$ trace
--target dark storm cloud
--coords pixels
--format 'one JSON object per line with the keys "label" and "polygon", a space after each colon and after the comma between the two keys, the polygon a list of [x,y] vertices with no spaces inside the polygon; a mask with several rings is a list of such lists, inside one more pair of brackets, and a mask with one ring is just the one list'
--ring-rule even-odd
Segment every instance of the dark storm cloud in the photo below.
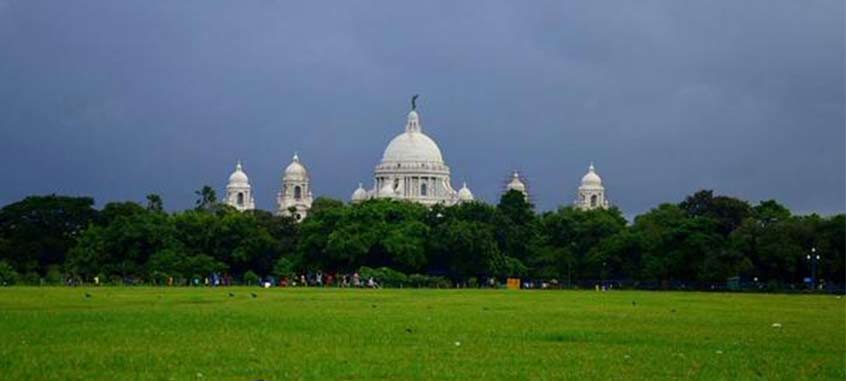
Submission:
{"label": "dark storm cloud", "polygon": [[543,210],[570,203],[590,160],[595,162],[613,201],[630,216],[705,187],[751,200],[777,198],[797,211],[831,213],[844,210],[844,10],[842,1],[598,2],[310,2],[307,6],[275,1],[0,1],[0,170],[4,174],[0,205],[32,193],[92,194],[98,201],[141,200],[149,192],[161,193],[172,210],[191,206],[194,190],[207,183],[221,191],[236,160],[244,160],[260,208],[271,209],[282,169],[296,150],[310,169],[317,194],[346,199],[359,181],[367,184],[387,142],[402,129],[410,95],[419,92],[423,127],[440,144],[457,186],[465,179],[476,195],[493,202],[512,168],[527,174],[536,201]]}

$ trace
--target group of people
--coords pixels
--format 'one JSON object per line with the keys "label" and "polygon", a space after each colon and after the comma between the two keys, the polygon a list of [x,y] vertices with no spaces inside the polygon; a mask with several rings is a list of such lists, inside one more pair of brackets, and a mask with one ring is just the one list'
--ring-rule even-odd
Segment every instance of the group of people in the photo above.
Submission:
{"label": "group of people", "polygon": [[280,287],[336,287],[347,288],[351,287],[356,288],[381,288],[378,282],[371,276],[364,280],[362,276],[357,272],[350,274],[334,274],[330,273],[324,274],[318,270],[316,273],[302,273],[292,279],[288,277],[283,277],[276,279],[272,277],[268,277],[263,284],[267,287],[279,286]]}

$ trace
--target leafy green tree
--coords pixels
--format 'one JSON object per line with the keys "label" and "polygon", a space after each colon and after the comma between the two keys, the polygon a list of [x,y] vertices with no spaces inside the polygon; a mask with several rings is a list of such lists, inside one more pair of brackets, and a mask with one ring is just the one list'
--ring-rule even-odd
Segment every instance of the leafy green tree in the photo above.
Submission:
{"label": "leafy green tree", "polygon": [[112,202],[106,204],[100,212],[98,220],[100,224],[106,226],[114,222],[120,218],[127,218],[146,213],[146,209],[137,203],[133,202]]}
{"label": "leafy green tree", "polygon": [[145,266],[152,255],[157,252],[172,247],[175,243],[175,233],[167,215],[148,212],[142,208],[140,213],[117,216],[108,225],[93,225],[82,233],[76,245],[69,252],[66,267],[73,274],[88,280],[99,274],[124,278],[144,276],[147,272]]}
{"label": "leafy green tree", "polygon": [[[543,214],[538,225],[539,234],[531,244],[540,257],[530,263],[540,272],[549,273],[551,266],[558,269],[561,279],[565,274],[568,282],[581,279],[597,279],[605,277],[623,278],[622,269],[622,261],[609,263],[609,254],[602,250],[601,243],[624,231],[626,227],[626,220],[617,208],[605,209],[583,210],[571,207],[565,207],[553,212],[548,212]],[[555,255],[566,262],[556,266],[548,261]],[[603,277],[601,271],[609,272]],[[614,255],[625,255],[619,252]],[[567,272],[561,272],[565,267]],[[608,268],[609,264],[615,267]]]}
{"label": "leafy green tree", "polygon": [[714,196],[712,190],[703,190],[685,198],[687,199],[678,205],[682,209],[691,217],[701,217],[710,218],[715,221],[718,232],[724,236],[728,235],[742,224],[745,219],[751,215],[752,210],[747,202],[735,198],[724,196]]}
{"label": "leafy green tree", "polygon": [[215,207],[218,203],[216,193],[212,187],[205,185],[200,190],[194,191],[198,198],[195,203],[196,207],[195,209],[198,210],[213,211]]}
{"label": "leafy green tree", "polygon": [[98,213],[93,207],[93,199],[86,197],[51,196],[32,196],[8,205],[0,209],[0,260],[4,260],[20,274],[36,273],[46,274],[47,267],[52,264],[62,264],[69,249],[73,246],[80,233],[96,220]]}
{"label": "leafy green tree", "polygon": [[147,207],[146,205],[147,210],[154,212],[164,212],[163,201],[160,195],[156,194],[148,194],[146,197],[147,203]]}
{"label": "leafy green tree", "polygon": [[432,233],[434,262],[446,265],[447,273],[454,279],[461,279],[473,276],[485,276],[496,275],[510,270],[505,264],[494,237],[494,229],[490,225],[479,222],[457,219],[453,219],[448,222],[438,225]]}
{"label": "leafy green tree", "polygon": [[11,265],[4,261],[0,261],[0,286],[14,285],[18,279],[18,275],[14,269]]}
{"label": "leafy green tree", "polygon": [[496,238],[501,252],[506,256],[521,260],[526,260],[529,253],[529,245],[535,237],[536,227],[536,216],[533,210],[533,205],[527,201],[524,194],[515,190],[510,190],[501,197],[493,223],[496,227]]}

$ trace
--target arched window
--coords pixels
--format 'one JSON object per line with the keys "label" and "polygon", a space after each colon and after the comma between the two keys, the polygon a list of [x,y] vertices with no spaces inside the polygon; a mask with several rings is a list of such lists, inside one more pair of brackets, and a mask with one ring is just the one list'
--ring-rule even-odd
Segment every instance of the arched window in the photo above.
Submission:
{"label": "arched window", "polygon": [[427,196],[427,185],[428,184],[425,183],[421,184],[421,188],[420,190],[421,196]]}
{"label": "arched window", "polygon": [[244,194],[240,192],[237,195],[237,205],[242,206],[244,205]]}
{"label": "arched window", "polygon": [[294,189],[294,197],[296,200],[300,200],[302,196],[302,190],[300,186],[295,186]]}
{"label": "arched window", "polygon": [[596,207],[597,205],[597,195],[593,195],[592,194],[590,204],[591,202],[591,207]]}

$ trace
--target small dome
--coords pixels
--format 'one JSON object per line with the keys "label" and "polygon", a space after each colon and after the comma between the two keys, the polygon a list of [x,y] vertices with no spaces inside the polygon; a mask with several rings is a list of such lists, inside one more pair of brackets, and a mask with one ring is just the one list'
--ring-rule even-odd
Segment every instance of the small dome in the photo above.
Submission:
{"label": "small dome", "polygon": [[429,137],[421,131],[419,116],[416,111],[411,111],[408,116],[408,121],[406,127],[406,131],[392,139],[384,152],[382,162],[425,162],[442,164],[443,160],[441,152],[436,143]]}
{"label": "small dome", "polygon": [[600,177],[596,174],[595,169],[592,162],[589,167],[588,173],[584,175],[581,181],[582,186],[589,187],[602,187],[602,181]]}
{"label": "small dome", "polygon": [[307,178],[307,170],[300,162],[297,154],[295,154],[290,165],[285,169],[285,177],[303,178]]}
{"label": "small dome", "polygon": [[467,202],[468,201],[473,201],[474,197],[472,193],[467,186],[465,181],[462,187],[458,192],[458,197],[459,201]]}
{"label": "small dome", "polygon": [[524,193],[526,192],[526,185],[521,181],[518,171],[513,171],[512,178],[510,182],[506,187],[507,191],[514,190]]}
{"label": "small dome", "polygon": [[363,187],[361,183],[359,183],[358,187],[353,193],[351,197],[352,202],[356,202],[365,201],[367,198],[367,193],[365,189]]}
{"label": "small dome", "polygon": [[248,176],[243,172],[241,162],[239,161],[236,166],[235,171],[230,175],[229,180],[229,185],[248,185]]}

